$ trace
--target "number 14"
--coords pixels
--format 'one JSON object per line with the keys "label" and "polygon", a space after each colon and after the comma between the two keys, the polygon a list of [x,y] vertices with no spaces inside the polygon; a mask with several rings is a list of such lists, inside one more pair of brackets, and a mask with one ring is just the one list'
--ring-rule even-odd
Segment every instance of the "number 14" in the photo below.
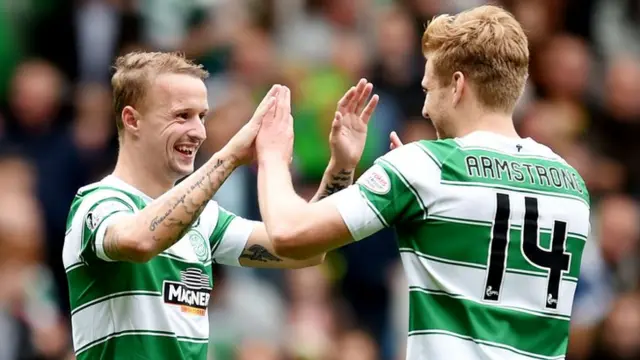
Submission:
{"label": "number 14", "polygon": [[[563,273],[569,270],[570,260],[570,254],[565,252],[567,223],[562,221],[554,221],[551,245],[551,251],[541,248],[538,243],[539,228],[538,223],[538,199],[533,197],[525,197],[525,206],[524,223],[522,228],[521,251],[524,257],[534,265],[547,271],[547,288],[545,302],[545,307],[552,310],[557,308],[560,284]],[[509,240],[509,225],[511,212],[509,194],[496,193],[497,201],[496,213],[493,225],[489,253],[488,270],[484,290],[484,300],[498,302],[506,269]]]}

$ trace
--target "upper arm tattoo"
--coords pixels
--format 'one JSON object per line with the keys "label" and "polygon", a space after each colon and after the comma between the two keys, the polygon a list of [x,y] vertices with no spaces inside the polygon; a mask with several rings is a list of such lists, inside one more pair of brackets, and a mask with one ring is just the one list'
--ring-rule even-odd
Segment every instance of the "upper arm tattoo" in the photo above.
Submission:
{"label": "upper arm tattoo", "polygon": [[318,199],[320,200],[342,190],[351,185],[353,177],[353,170],[346,170],[342,169],[338,173],[332,174],[330,179],[326,185]]}
{"label": "upper arm tattoo", "polygon": [[267,262],[282,262],[283,260],[275,255],[270,253],[263,245],[254,244],[247,248],[245,248],[239,258],[245,258],[252,261]]}

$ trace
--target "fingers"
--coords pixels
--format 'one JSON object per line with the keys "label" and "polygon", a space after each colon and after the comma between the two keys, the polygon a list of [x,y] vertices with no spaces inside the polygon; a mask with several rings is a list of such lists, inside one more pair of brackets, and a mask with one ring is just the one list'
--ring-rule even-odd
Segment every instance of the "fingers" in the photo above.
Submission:
{"label": "fingers", "polygon": [[377,94],[372,97],[364,109],[361,116],[362,121],[366,124],[369,122],[379,102],[379,97]]}
{"label": "fingers", "polygon": [[276,96],[277,100],[277,104],[275,110],[275,119],[276,121],[280,121],[285,120],[286,108],[287,88],[283,86]]}
{"label": "fingers", "polygon": [[360,103],[360,99],[365,91],[368,83],[366,79],[362,78],[358,83],[355,88],[355,96],[349,103],[347,108],[349,112],[355,112],[359,110],[359,106],[357,105]]}
{"label": "fingers", "polygon": [[355,113],[360,113],[364,110],[365,104],[367,100],[371,96],[373,89],[373,84],[369,83],[365,80],[365,84],[363,89],[361,93],[359,93],[359,98],[358,98],[355,111],[357,112]]}
{"label": "fingers", "polygon": [[260,106],[267,102],[270,98],[275,98],[280,90],[281,90],[282,86],[278,84],[274,84],[270,89],[262,100],[260,104],[258,105]]}
{"label": "fingers", "polygon": [[397,148],[403,146],[403,144],[395,131],[392,131],[390,134],[390,149],[392,149],[392,150]]}
{"label": "fingers", "polygon": [[338,111],[337,110],[334,116],[334,120],[332,122],[332,132],[334,132],[334,133],[339,130],[342,124],[342,114]]}
{"label": "fingers", "polygon": [[265,116],[268,112],[275,108],[276,102],[276,98],[272,96],[267,96],[269,97],[265,97],[256,110],[250,122],[262,123]]}
{"label": "fingers", "polygon": [[285,115],[290,115],[291,113],[291,92],[289,88],[285,86],[284,85],[283,89],[285,93],[284,102],[285,100],[284,107],[284,111]]}
{"label": "fingers", "polygon": [[349,105],[351,101],[355,98],[356,94],[356,87],[352,86],[343,96],[338,103],[338,107],[341,108],[348,108]]}

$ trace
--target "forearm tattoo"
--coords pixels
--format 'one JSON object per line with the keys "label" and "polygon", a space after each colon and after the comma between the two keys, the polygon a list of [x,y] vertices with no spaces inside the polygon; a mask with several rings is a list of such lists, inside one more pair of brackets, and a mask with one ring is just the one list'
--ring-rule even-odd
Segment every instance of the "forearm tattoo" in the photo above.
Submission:
{"label": "forearm tattoo", "polygon": [[342,190],[351,185],[353,178],[353,170],[346,170],[342,169],[337,173],[332,174],[329,180],[325,186],[318,200],[320,200]]}
{"label": "forearm tattoo", "polygon": [[255,244],[247,248],[245,248],[239,258],[245,258],[249,260],[255,261],[266,262],[280,262],[283,260],[278,257],[272,254],[263,246]]}
{"label": "forearm tattoo", "polygon": [[[154,234],[152,238],[168,247],[180,239],[188,230],[191,224],[196,220],[212,197],[233,170],[231,159],[219,159],[213,165],[182,193],[175,195],[172,199],[168,200],[170,207],[162,214],[153,218],[150,223],[148,229]],[[161,227],[171,228],[169,234],[164,236],[155,234],[159,231]]]}

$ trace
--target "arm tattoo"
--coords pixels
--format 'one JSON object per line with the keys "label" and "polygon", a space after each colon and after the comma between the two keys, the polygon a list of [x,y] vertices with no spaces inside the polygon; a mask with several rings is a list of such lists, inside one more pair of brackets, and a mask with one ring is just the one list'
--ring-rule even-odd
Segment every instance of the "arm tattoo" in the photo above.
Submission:
{"label": "arm tattoo", "polygon": [[183,192],[168,200],[169,208],[163,213],[155,217],[150,221],[148,229],[153,233],[157,232],[161,226],[172,230],[170,235],[163,236],[159,235],[152,235],[153,239],[157,242],[162,243],[164,248],[168,248],[180,239],[189,229],[191,225],[200,215],[214,194],[233,170],[232,159],[218,159],[207,171],[202,174],[198,180],[194,182]]}
{"label": "arm tattoo", "polygon": [[255,244],[247,248],[245,248],[239,258],[245,258],[249,260],[255,261],[266,262],[280,262],[283,260],[278,257],[272,254],[263,246]]}
{"label": "arm tattoo", "polygon": [[353,170],[346,170],[342,169],[337,173],[331,175],[331,178],[326,185],[318,199],[320,200],[329,196],[344,189],[349,186],[352,182]]}

